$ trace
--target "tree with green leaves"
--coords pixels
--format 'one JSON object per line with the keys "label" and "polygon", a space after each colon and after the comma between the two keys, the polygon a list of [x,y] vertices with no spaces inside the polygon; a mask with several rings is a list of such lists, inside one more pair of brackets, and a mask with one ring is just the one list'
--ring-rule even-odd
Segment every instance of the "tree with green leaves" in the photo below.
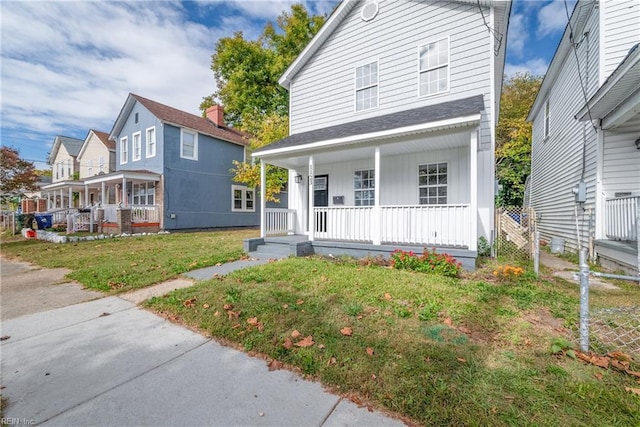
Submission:
{"label": "tree with green leaves", "polygon": [[36,184],[38,177],[35,167],[33,163],[23,159],[19,156],[19,152],[14,148],[3,145],[0,149],[0,192],[3,196],[20,194],[26,191],[32,191],[36,189]]}
{"label": "tree with green leaves", "polygon": [[[300,4],[293,4],[290,12],[283,12],[277,19],[277,29],[272,22],[267,24],[258,40],[246,40],[241,32],[237,32],[231,37],[220,39],[216,45],[211,67],[216,79],[217,91],[203,99],[200,107],[203,112],[211,105],[223,105],[225,109],[225,120],[234,127],[255,135],[250,141],[250,149],[255,150],[288,135],[289,96],[286,90],[279,85],[278,80],[285,70],[309,42],[325,22],[325,16],[310,15],[306,8]],[[260,182],[260,165],[253,163],[234,162],[232,171],[235,175],[234,180],[252,187],[258,186]],[[287,170],[270,166],[267,171],[267,187],[263,193],[266,200],[278,201],[277,195],[282,187],[287,181]]]}
{"label": "tree with green leaves", "polygon": [[523,201],[525,182],[530,173],[531,157],[531,124],[526,121],[527,116],[535,99],[542,81],[542,76],[534,76],[529,73],[517,73],[513,76],[505,79],[502,92],[499,120],[496,131],[496,174],[500,185],[500,189],[497,196],[497,205],[502,206],[521,206]]}

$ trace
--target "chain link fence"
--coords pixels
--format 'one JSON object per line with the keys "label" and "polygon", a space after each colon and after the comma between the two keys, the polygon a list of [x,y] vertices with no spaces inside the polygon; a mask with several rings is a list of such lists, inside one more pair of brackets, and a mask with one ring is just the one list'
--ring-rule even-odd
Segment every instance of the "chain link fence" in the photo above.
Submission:
{"label": "chain link fence", "polygon": [[640,360],[640,306],[633,307],[620,307],[601,309],[592,309],[590,312],[589,326],[590,344],[592,351],[602,354],[617,350],[623,351],[632,355],[636,360]]}
{"label": "chain link fence", "polygon": [[515,259],[531,259],[534,251],[535,214],[532,208],[509,207],[496,209],[496,228],[497,232],[496,241],[496,256],[503,257]]}

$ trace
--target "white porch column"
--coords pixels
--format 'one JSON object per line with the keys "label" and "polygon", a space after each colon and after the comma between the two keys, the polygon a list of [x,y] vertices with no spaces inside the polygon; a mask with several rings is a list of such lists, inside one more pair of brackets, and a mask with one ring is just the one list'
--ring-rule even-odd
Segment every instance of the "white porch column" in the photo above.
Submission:
{"label": "white porch column", "polygon": [[375,147],[374,162],[374,206],[372,210],[372,241],[374,245],[381,245],[381,240],[382,230],[380,200],[380,146]]}
{"label": "white porch column", "polygon": [[478,128],[475,128],[470,135],[470,215],[470,235],[469,250],[476,251],[477,249],[478,231],[477,233],[478,225],[478,162],[477,160],[478,156],[477,152],[478,146]]}
{"label": "white porch column", "polygon": [[128,206],[128,200],[126,190],[126,179],[124,176],[122,179],[122,197],[121,201],[123,205],[124,206]]}
{"label": "white porch column", "polygon": [[308,218],[309,229],[308,236],[310,241],[314,241],[315,225],[314,202],[314,161],[313,156],[309,156],[308,173],[309,171],[309,179],[308,214]]}
{"label": "white porch column", "polygon": [[596,184],[595,207],[595,239],[605,239],[605,219],[606,215],[605,210],[605,195],[603,179],[604,165],[603,158],[604,160],[604,142],[605,138],[604,134],[604,130],[600,129],[597,135],[597,157]]}
{"label": "white porch column", "polygon": [[[101,189],[100,202],[103,207],[106,204],[105,201],[105,181],[101,182]],[[108,198],[107,201],[108,203]]]}
{"label": "white porch column", "polygon": [[86,208],[89,204],[89,191],[88,186],[89,185],[85,184],[84,193],[84,207]]}
{"label": "white porch column", "polygon": [[260,196],[260,237],[265,239],[266,235],[266,164],[261,158],[260,163],[260,172],[261,178],[260,189],[261,187]]}
{"label": "white porch column", "polygon": [[61,187],[58,191],[59,192],[60,208],[64,208],[64,206],[63,191]]}
{"label": "white porch column", "polygon": [[68,191],[68,208],[73,208],[73,193],[72,188],[73,187],[69,186]]}

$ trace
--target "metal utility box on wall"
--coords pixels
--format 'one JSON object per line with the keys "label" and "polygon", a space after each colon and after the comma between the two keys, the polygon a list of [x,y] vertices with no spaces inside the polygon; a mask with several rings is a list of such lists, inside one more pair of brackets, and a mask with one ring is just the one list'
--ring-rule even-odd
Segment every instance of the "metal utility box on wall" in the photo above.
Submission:
{"label": "metal utility box on wall", "polygon": [[575,196],[575,202],[578,203],[585,203],[586,201],[586,183],[583,181],[579,181],[573,189],[573,192]]}

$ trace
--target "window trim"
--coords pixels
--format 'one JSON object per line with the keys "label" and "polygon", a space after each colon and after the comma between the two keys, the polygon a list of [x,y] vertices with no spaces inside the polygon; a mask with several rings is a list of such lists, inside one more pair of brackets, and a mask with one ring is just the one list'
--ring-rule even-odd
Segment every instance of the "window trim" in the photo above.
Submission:
{"label": "window trim", "polygon": [[[198,159],[198,132],[194,130],[189,129],[181,128],[180,137],[180,157],[185,159],[197,161]],[[194,135],[194,148],[193,157],[183,155],[184,153],[184,135],[185,133]]]}
{"label": "window trim", "polygon": [[[444,205],[449,204],[449,177],[451,176],[450,169],[449,161],[434,161],[436,162],[420,163],[418,165],[417,183],[418,189],[417,193],[418,199],[418,204],[427,206]],[[436,169],[440,164],[445,164],[447,168],[447,183],[443,185],[441,184],[429,185],[428,183],[424,185],[420,185],[420,168],[424,166],[428,167],[431,165],[436,165]],[[420,190],[423,188],[439,188],[442,187],[447,187],[446,203],[421,203]],[[435,195],[436,199],[441,196]],[[432,197],[427,195],[427,198]]]}
{"label": "window trim", "polygon": [[[367,168],[365,169],[357,169],[353,171],[353,188],[354,202],[354,206],[361,207],[375,206],[375,190],[376,192],[375,183],[375,168]],[[362,187],[357,189],[355,185],[356,179],[356,172],[366,172],[373,174],[367,179],[372,181],[372,187],[365,187],[367,188]],[[365,199],[371,201],[371,204],[362,204],[358,205],[356,200],[356,192],[372,191],[370,190],[374,190],[374,195],[373,199]]]}
{"label": "window trim", "polygon": [[[157,136],[155,126],[154,126],[147,128],[145,131],[145,154],[146,158],[152,158],[156,156],[157,148]],[[153,153],[151,153],[150,148],[150,140],[149,135],[150,131],[153,131]]]}
{"label": "window trim", "polygon": [[[142,157],[142,140],[141,131],[139,131],[132,134],[132,160],[133,162],[140,161]],[[137,154],[136,151],[136,137],[138,137],[137,140]]]}
{"label": "window trim", "polygon": [[[246,186],[233,184],[231,187],[231,212],[256,212],[256,207],[255,188],[250,188]],[[236,208],[235,205],[236,198],[235,195],[235,191],[241,191],[242,196],[241,201],[242,208]],[[252,193],[251,199],[253,202],[253,208],[247,208],[247,193]]]}
{"label": "window trim", "polygon": [[104,172],[104,156],[99,156],[99,172]]}
{"label": "window trim", "polygon": [[[451,89],[451,77],[450,73],[451,69],[451,43],[450,36],[440,38],[418,45],[417,50],[417,64],[418,76],[417,80],[418,96],[419,98],[426,97],[430,97],[448,93]],[[437,67],[429,68],[423,70],[421,69],[420,50],[424,47],[444,40],[447,40],[447,60],[446,65],[441,65]],[[444,90],[431,93],[421,94],[421,75],[426,72],[446,67],[447,77],[447,88]]]}
{"label": "window trim", "polygon": [[120,138],[120,164],[123,165],[128,163],[128,136],[125,136]]}
{"label": "window trim", "polygon": [[[374,60],[360,63],[354,66],[353,73],[353,77],[354,113],[361,113],[378,109],[379,108],[380,88],[380,62],[378,58]],[[376,71],[377,78],[376,83],[361,87],[362,88],[357,88],[357,69],[369,65],[376,63],[377,73]],[[357,104],[357,93],[360,91],[372,88],[376,87],[376,104],[374,107],[364,108],[358,111]]]}
{"label": "window trim", "polygon": [[91,177],[93,173],[93,160],[91,159],[90,158],[87,162],[87,176]]}
{"label": "window trim", "polygon": [[550,133],[550,103],[548,98],[545,103],[544,115],[543,126],[543,131],[544,137],[542,138],[546,140],[549,137]]}

